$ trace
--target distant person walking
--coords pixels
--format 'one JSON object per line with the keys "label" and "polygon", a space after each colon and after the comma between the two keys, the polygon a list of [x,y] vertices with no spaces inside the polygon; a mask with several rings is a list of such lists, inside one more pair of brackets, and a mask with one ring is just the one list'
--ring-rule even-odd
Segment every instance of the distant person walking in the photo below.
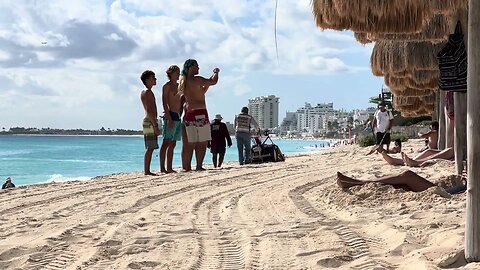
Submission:
{"label": "distant person walking", "polygon": [[387,110],[383,102],[378,104],[378,109],[375,113],[372,125],[376,130],[376,145],[378,146],[377,151],[383,151],[383,145],[387,145],[385,146],[388,153],[391,140],[390,133],[393,123],[393,116],[391,112]]}
{"label": "distant person walking", "polygon": [[244,107],[241,109],[241,113],[235,116],[234,124],[235,130],[235,135],[237,143],[238,153],[240,166],[241,165],[247,164],[251,162],[251,137],[250,130],[253,125],[260,133],[260,129],[254,118],[247,113],[249,112],[248,107]]}
{"label": "distant person walking", "polygon": [[[169,80],[164,85],[162,91],[162,101],[164,110],[163,137],[163,142],[160,151],[160,171],[163,173],[176,173],[173,169],[173,160],[174,150],[177,141],[180,141],[182,136],[182,125],[180,117],[182,112],[181,97],[178,91],[178,81],[180,74],[179,66],[173,65],[167,69],[166,73]],[[165,165],[165,160],[166,162],[166,168]]]}
{"label": "distant person walking", "polygon": [[10,177],[7,177],[5,182],[2,186],[2,190],[3,189],[15,188],[15,186],[12,182]]}
{"label": "distant person walking", "polygon": [[218,81],[219,68],[213,69],[213,75],[209,78],[198,76],[199,70],[199,66],[196,60],[189,59],[185,61],[182,71],[179,87],[179,93],[185,97],[185,101],[187,105],[186,112],[184,118],[184,122],[188,143],[185,152],[183,162],[185,163],[184,170],[191,171],[191,161],[194,149],[195,151],[197,164],[195,169],[198,171],[206,170],[203,167],[203,161],[205,156],[207,144],[211,139],[211,133],[209,120],[206,106],[205,97],[206,92],[210,86],[215,85]]}
{"label": "distant person walking", "polygon": [[[223,117],[219,114],[217,114],[211,126],[211,136],[212,138],[209,144],[211,151],[213,164],[215,168],[220,167],[223,163],[226,150],[226,146],[228,143],[228,147],[231,147],[232,143],[226,124],[222,122]],[[218,164],[217,161],[217,155],[218,157]]]}
{"label": "distant person walking", "polygon": [[158,117],[155,96],[151,88],[156,85],[156,80],[155,73],[149,70],[145,70],[140,77],[146,89],[141,92],[141,99],[145,112],[145,116],[143,120],[143,131],[146,151],[144,157],[144,175],[157,175],[150,171],[150,165],[152,156],[154,149],[159,149],[158,143],[159,127],[158,129],[157,115]]}

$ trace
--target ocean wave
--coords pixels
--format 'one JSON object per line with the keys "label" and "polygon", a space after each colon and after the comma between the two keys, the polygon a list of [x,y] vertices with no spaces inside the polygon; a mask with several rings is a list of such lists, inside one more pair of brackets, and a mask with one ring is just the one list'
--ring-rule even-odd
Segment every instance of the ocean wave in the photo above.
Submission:
{"label": "ocean wave", "polygon": [[76,181],[85,181],[90,180],[93,178],[91,177],[84,176],[74,177],[66,177],[61,174],[52,174],[49,179],[43,183],[61,182]]}
{"label": "ocean wave", "polygon": [[309,146],[303,146],[303,149],[312,150],[325,150],[325,147],[321,147]]}
{"label": "ocean wave", "polygon": [[2,150],[4,151],[0,151],[0,156],[10,156],[21,155],[30,154],[33,152],[30,150]]}

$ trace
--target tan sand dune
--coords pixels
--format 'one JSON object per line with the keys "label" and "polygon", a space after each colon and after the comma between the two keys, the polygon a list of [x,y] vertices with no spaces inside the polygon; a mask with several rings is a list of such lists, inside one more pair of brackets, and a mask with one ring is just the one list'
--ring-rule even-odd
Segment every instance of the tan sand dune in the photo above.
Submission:
{"label": "tan sand dune", "polygon": [[[204,172],[181,173],[150,177],[137,173],[103,176],[87,182],[56,183],[23,187],[0,194],[0,269],[438,269],[440,263],[456,268],[480,269],[480,264],[465,264],[461,258],[463,245],[465,195],[445,196],[440,188],[432,188],[422,193],[413,193],[374,184],[342,190],[335,183],[336,171],[359,178],[377,177],[404,171],[406,167],[394,167],[386,164],[378,154],[364,156],[368,150],[353,146],[342,146],[325,153],[287,158],[287,162],[241,166],[231,163],[220,170],[211,169]],[[448,182],[454,170],[452,161],[441,161],[431,166],[411,169],[434,182]],[[408,151],[420,145],[422,141],[412,141],[403,146]]]}

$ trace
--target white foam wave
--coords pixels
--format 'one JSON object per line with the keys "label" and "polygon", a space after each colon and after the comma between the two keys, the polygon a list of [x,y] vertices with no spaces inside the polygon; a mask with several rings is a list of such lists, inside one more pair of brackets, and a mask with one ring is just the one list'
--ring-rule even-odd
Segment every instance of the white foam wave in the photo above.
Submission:
{"label": "white foam wave", "polygon": [[83,176],[75,177],[66,177],[61,174],[54,174],[50,176],[50,177],[46,182],[46,183],[59,182],[78,181],[86,181],[92,179],[92,177]]}

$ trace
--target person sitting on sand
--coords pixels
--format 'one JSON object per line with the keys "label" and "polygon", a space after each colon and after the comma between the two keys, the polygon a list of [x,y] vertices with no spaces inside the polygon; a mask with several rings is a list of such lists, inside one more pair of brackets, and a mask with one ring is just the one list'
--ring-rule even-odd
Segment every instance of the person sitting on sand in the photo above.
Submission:
{"label": "person sitting on sand", "polygon": [[400,139],[396,139],[394,142],[394,147],[388,152],[393,154],[402,152],[402,144]]}
{"label": "person sitting on sand", "polygon": [[[394,147],[390,150],[387,151],[391,154],[400,153],[402,150],[402,144],[400,139],[396,139],[394,142]],[[379,145],[375,145],[366,155],[369,155],[375,152],[376,151],[380,153],[382,152],[386,152],[387,150],[385,150]]]}
{"label": "person sitting on sand", "polygon": [[425,139],[427,145],[419,150],[419,152],[421,152],[428,149],[438,149],[438,136],[439,122],[435,121],[431,123],[429,132],[424,133],[420,133],[419,131],[418,135],[419,137]]}
{"label": "person sitting on sand", "polygon": [[2,189],[16,188],[14,187],[16,186],[12,183],[11,178],[12,177],[7,177],[5,182],[2,186]]}
{"label": "person sitting on sand", "polygon": [[408,157],[404,152],[401,153],[403,158],[395,158],[388,155],[385,151],[381,152],[383,158],[391,165],[397,166],[402,165],[406,165],[412,167],[423,167],[431,163],[431,161],[436,159],[453,160],[454,158],[454,148],[447,148],[443,150],[428,149],[424,151],[415,157],[413,158]]}
{"label": "person sitting on sand", "polygon": [[[386,176],[373,180],[362,180],[356,179],[346,176],[337,171],[336,184],[342,188],[350,188],[350,187],[363,185],[367,183],[380,183],[386,185],[390,185],[396,188],[401,188],[407,191],[420,192],[424,191],[431,187],[438,186],[415,173],[409,170],[404,172],[397,175]],[[450,194],[457,194],[466,191],[466,178],[462,176],[462,184],[451,187],[445,190]]]}

